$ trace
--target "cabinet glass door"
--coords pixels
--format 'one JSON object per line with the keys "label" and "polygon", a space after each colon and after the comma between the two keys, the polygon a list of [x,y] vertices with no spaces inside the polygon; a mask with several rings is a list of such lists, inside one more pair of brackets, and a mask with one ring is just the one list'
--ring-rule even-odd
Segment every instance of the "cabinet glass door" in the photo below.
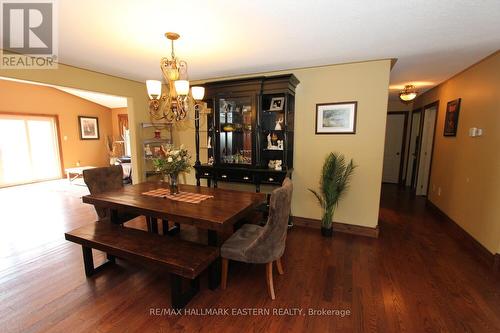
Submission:
{"label": "cabinet glass door", "polygon": [[253,99],[249,96],[242,97],[221,98],[218,100],[219,114],[219,125],[220,163],[229,164],[235,164],[252,165],[252,129]]}

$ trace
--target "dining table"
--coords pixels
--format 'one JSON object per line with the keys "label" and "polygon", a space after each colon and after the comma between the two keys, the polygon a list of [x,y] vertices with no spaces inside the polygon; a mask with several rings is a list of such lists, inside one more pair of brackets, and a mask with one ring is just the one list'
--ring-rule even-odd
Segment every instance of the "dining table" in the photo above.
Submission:
{"label": "dining table", "polygon": [[[256,208],[266,202],[266,195],[262,193],[249,192],[218,188],[212,188],[183,184],[179,185],[180,195],[205,197],[198,202],[183,201],[176,197],[166,196],[153,196],[149,194],[158,191],[168,191],[168,183],[155,181],[151,181],[125,186],[116,190],[83,196],[81,201],[98,207],[108,209],[111,223],[118,223],[118,212],[145,216],[146,220],[151,219],[159,219],[172,221],[181,225],[186,224],[191,225],[201,230],[206,230],[208,234],[208,245],[221,247],[224,234],[232,233],[234,224],[244,218]],[[220,262],[216,267],[216,271],[220,274]]]}

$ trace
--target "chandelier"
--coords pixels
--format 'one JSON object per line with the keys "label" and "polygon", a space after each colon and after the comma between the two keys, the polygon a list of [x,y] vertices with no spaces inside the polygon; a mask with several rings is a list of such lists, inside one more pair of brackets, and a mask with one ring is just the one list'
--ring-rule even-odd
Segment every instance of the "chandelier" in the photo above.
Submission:
{"label": "chandelier", "polygon": [[405,85],[404,89],[399,93],[399,97],[403,102],[408,103],[415,99],[417,95],[417,92],[414,85]]}
{"label": "chandelier", "polygon": [[204,87],[192,87],[190,96],[190,85],[187,79],[187,63],[177,58],[174,51],[174,41],[179,39],[180,35],[173,32],[167,32],[165,36],[171,43],[171,58],[163,57],[160,62],[160,67],[167,86],[166,91],[162,93],[162,81],[154,80],[146,80],[147,91],[150,99],[149,104],[149,109],[150,115],[153,121],[163,120],[167,122],[181,121],[185,119],[190,108],[190,105],[194,104],[196,111],[199,106],[197,102],[203,99],[204,93]]}

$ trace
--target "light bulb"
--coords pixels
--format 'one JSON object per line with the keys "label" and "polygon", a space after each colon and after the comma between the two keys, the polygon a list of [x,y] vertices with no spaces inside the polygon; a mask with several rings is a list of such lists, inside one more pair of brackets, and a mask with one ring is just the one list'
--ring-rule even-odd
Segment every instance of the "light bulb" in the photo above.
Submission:
{"label": "light bulb", "polygon": [[185,96],[189,94],[189,81],[185,80],[178,80],[174,82],[175,88],[176,91],[178,95]]}
{"label": "light bulb", "polygon": [[192,96],[194,100],[198,101],[203,99],[205,91],[205,87],[195,86],[191,88],[191,90]]}
{"label": "light bulb", "polygon": [[161,95],[162,85],[161,81],[155,80],[147,80],[146,83],[147,88],[147,92],[151,100],[152,99],[156,99],[160,97]]}

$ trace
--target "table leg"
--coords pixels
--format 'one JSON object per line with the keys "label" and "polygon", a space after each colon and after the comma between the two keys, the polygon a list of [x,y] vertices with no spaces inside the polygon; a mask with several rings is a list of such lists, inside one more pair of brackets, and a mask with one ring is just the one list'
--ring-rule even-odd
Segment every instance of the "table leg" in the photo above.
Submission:
{"label": "table leg", "polygon": [[[212,264],[209,270],[209,289],[214,290],[218,287],[220,283],[221,271],[221,259],[219,256]],[[208,245],[213,246],[220,247],[221,236],[214,230],[208,230]]]}
{"label": "table leg", "polygon": [[118,216],[118,210],[116,209],[110,209],[110,222],[114,224],[120,224]]}
{"label": "table leg", "polygon": [[149,232],[158,234],[158,226],[157,219],[149,216],[146,216],[147,231]]}
{"label": "table leg", "polygon": [[162,225],[163,235],[167,235],[172,236],[179,234],[180,230],[180,224],[175,222],[173,227],[169,229],[168,219],[162,219]]}
{"label": "table leg", "polygon": [[158,234],[158,222],[157,218],[151,218],[151,229],[153,233]]}

